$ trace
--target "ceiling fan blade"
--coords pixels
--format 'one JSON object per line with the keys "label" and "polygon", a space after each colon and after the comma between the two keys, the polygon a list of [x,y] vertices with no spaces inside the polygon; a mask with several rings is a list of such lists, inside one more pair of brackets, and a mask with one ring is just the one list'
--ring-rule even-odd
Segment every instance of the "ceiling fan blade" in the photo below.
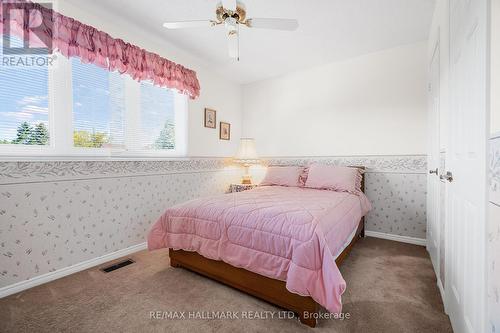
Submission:
{"label": "ceiling fan blade", "polygon": [[168,22],[164,23],[163,26],[168,29],[180,29],[187,28],[208,27],[213,26],[217,23],[216,22],[212,20],[196,20],[192,21],[188,21]]}
{"label": "ceiling fan blade", "polygon": [[268,18],[254,18],[250,19],[247,19],[246,24],[248,27],[255,28],[271,29],[280,30],[285,30],[292,31],[297,29],[299,25],[297,20],[295,19]]}
{"label": "ceiling fan blade", "polygon": [[237,1],[235,0],[221,0],[223,7],[226,9],[234,11],[236,9]]}
{"label": "ceiling fan blade", "polygon": [[246,11],[246,6],[242,1],[238,0],[236,0],[236,7],[239,7]]}
{"label": "ceiling fan blade", "polygon": [[228,38],[228,43],[229,57],[235,59],[239,62],[239,33],[237,32],[235,33],[229,33]]}

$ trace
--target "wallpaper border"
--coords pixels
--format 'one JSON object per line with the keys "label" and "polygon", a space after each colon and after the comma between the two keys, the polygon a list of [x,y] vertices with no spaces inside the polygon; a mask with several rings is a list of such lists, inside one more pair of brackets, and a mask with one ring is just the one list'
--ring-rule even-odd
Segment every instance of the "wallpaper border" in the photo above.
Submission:
{"label": "wallpaper border", "polygon": [[[107,178],[178,173],[211,172],[234,166],[231,158],[192,158],[183,160],[119,161],[64,161],[0,162],[0,185],[30,182],[56,181],[65,180]],[[262,165],[306,165],[315,162],[337,165],[362,165],[367,167],[367,172],[416,173],[426,173],[427,155],[407,155],[373,156],[335,156],[313,157],[270,157],[261,159]]]}
{"label": "wallpaper border", "polygon": [[109,178],[146,175],[153,175],[175,173],[184,173],[207,172],[220,170],[231,165],[231,160],[222,158],[198,158],[194,159],[179,160],[123,161],[47,161],[25,162],[0,162],[0,184],[7,184],[29,182],[81,179]]}
{"label": "wallpaper border", "polygon": [[420,174],[427,173],[427,155],[392,155],[378,156],[366,155],[364,156],[335,156],[313,157],[270,157],[262,159],[263,164],[267,166],[272,165],[307,165],[313,163],[322,163],[343,166],[366,166],[367,172],[390,173],[418,173]]}

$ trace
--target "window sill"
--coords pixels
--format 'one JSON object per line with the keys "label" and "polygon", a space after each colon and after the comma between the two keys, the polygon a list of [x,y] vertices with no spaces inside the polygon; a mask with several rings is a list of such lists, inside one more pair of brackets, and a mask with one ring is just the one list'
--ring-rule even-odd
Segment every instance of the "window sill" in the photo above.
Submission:
{"label": "window sill", "polygon": [[111,162],[116,161],[187,161],[195,159],[215,159],[219,160],[228,158],[229,157],[215,156],[202,156],[170,155],[156,155],[152,154],[148,155],[147,154],[141,155],[127,155],[123,154],[119,155],[112,155],[106,154],[100,155],[96,154],[92,155],[88,154],[68,154],[64,155],[60,154],[41,154],[11,153],[8,154],[0,152],[0,162],[60,162],[85,161],[93,162],[94,161],[107,161]]}
{"label": "window sill", "polygon": [[169,151],[135,151],[116,149],[86,148],[72,148],[57,150],[51,146],[32,146],[0,145],[0,162],[26,162],[49,161],[143,161],[158,160],[156,161],[166,160],[170,161],[175,160],[185,161],[193,158],[186,155],[182,149]]}

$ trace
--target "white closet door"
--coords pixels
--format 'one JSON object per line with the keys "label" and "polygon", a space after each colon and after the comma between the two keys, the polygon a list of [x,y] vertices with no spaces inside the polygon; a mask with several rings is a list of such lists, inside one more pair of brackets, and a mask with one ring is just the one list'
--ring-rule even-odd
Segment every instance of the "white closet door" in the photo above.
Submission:
{"label": "white closet door", "polygon": [[448,196],[447,201],[448,206],[447,215],[446,287],[447,307],[455,332],[468,332],[483,333],[485,321],[485,226],[486,191],[487,85],[487,0],[450,0],[450,7],[450,118],[450,144],[448,153],[447,169],[453,173],[447,175]]}
{"label": "white closet door", "polygon": [[437,276],[440,276],[440,247],[440,194],[439,165],[440,167],[439,152],[440,144],[439,140],[440,136],[440,125],[439,121],[440,117],[440,47],[438,41],[434,46],[434,51],[430,62],[429,103],[429,117],[428,115],[429,127],[428,143],[429,149],[428,160],[429,172],[427,180],[428,189],[427,204],[427,247]]}

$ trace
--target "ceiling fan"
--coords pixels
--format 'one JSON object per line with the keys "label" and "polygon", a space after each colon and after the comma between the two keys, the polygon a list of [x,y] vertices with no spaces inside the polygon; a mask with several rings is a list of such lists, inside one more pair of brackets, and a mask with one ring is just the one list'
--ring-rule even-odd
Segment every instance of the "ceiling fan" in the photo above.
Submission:
{"label": "ceiling fan", "polygon": [[215,13],[216,15],[216,20],[201,20],[187,21],[167,22],[162,25],[168,29],[178,29],[204,27],[212,27],[224,24],[228,36],[229,56],[239,61],[239,26],[242,25],[251,28],[257,28],[281,30],[285,30],[292,31],[298,29],[298,21],[294,19],[268,18],[247,18],[245,5],[241,2],[237,0],[223,0],[217,4]]}

